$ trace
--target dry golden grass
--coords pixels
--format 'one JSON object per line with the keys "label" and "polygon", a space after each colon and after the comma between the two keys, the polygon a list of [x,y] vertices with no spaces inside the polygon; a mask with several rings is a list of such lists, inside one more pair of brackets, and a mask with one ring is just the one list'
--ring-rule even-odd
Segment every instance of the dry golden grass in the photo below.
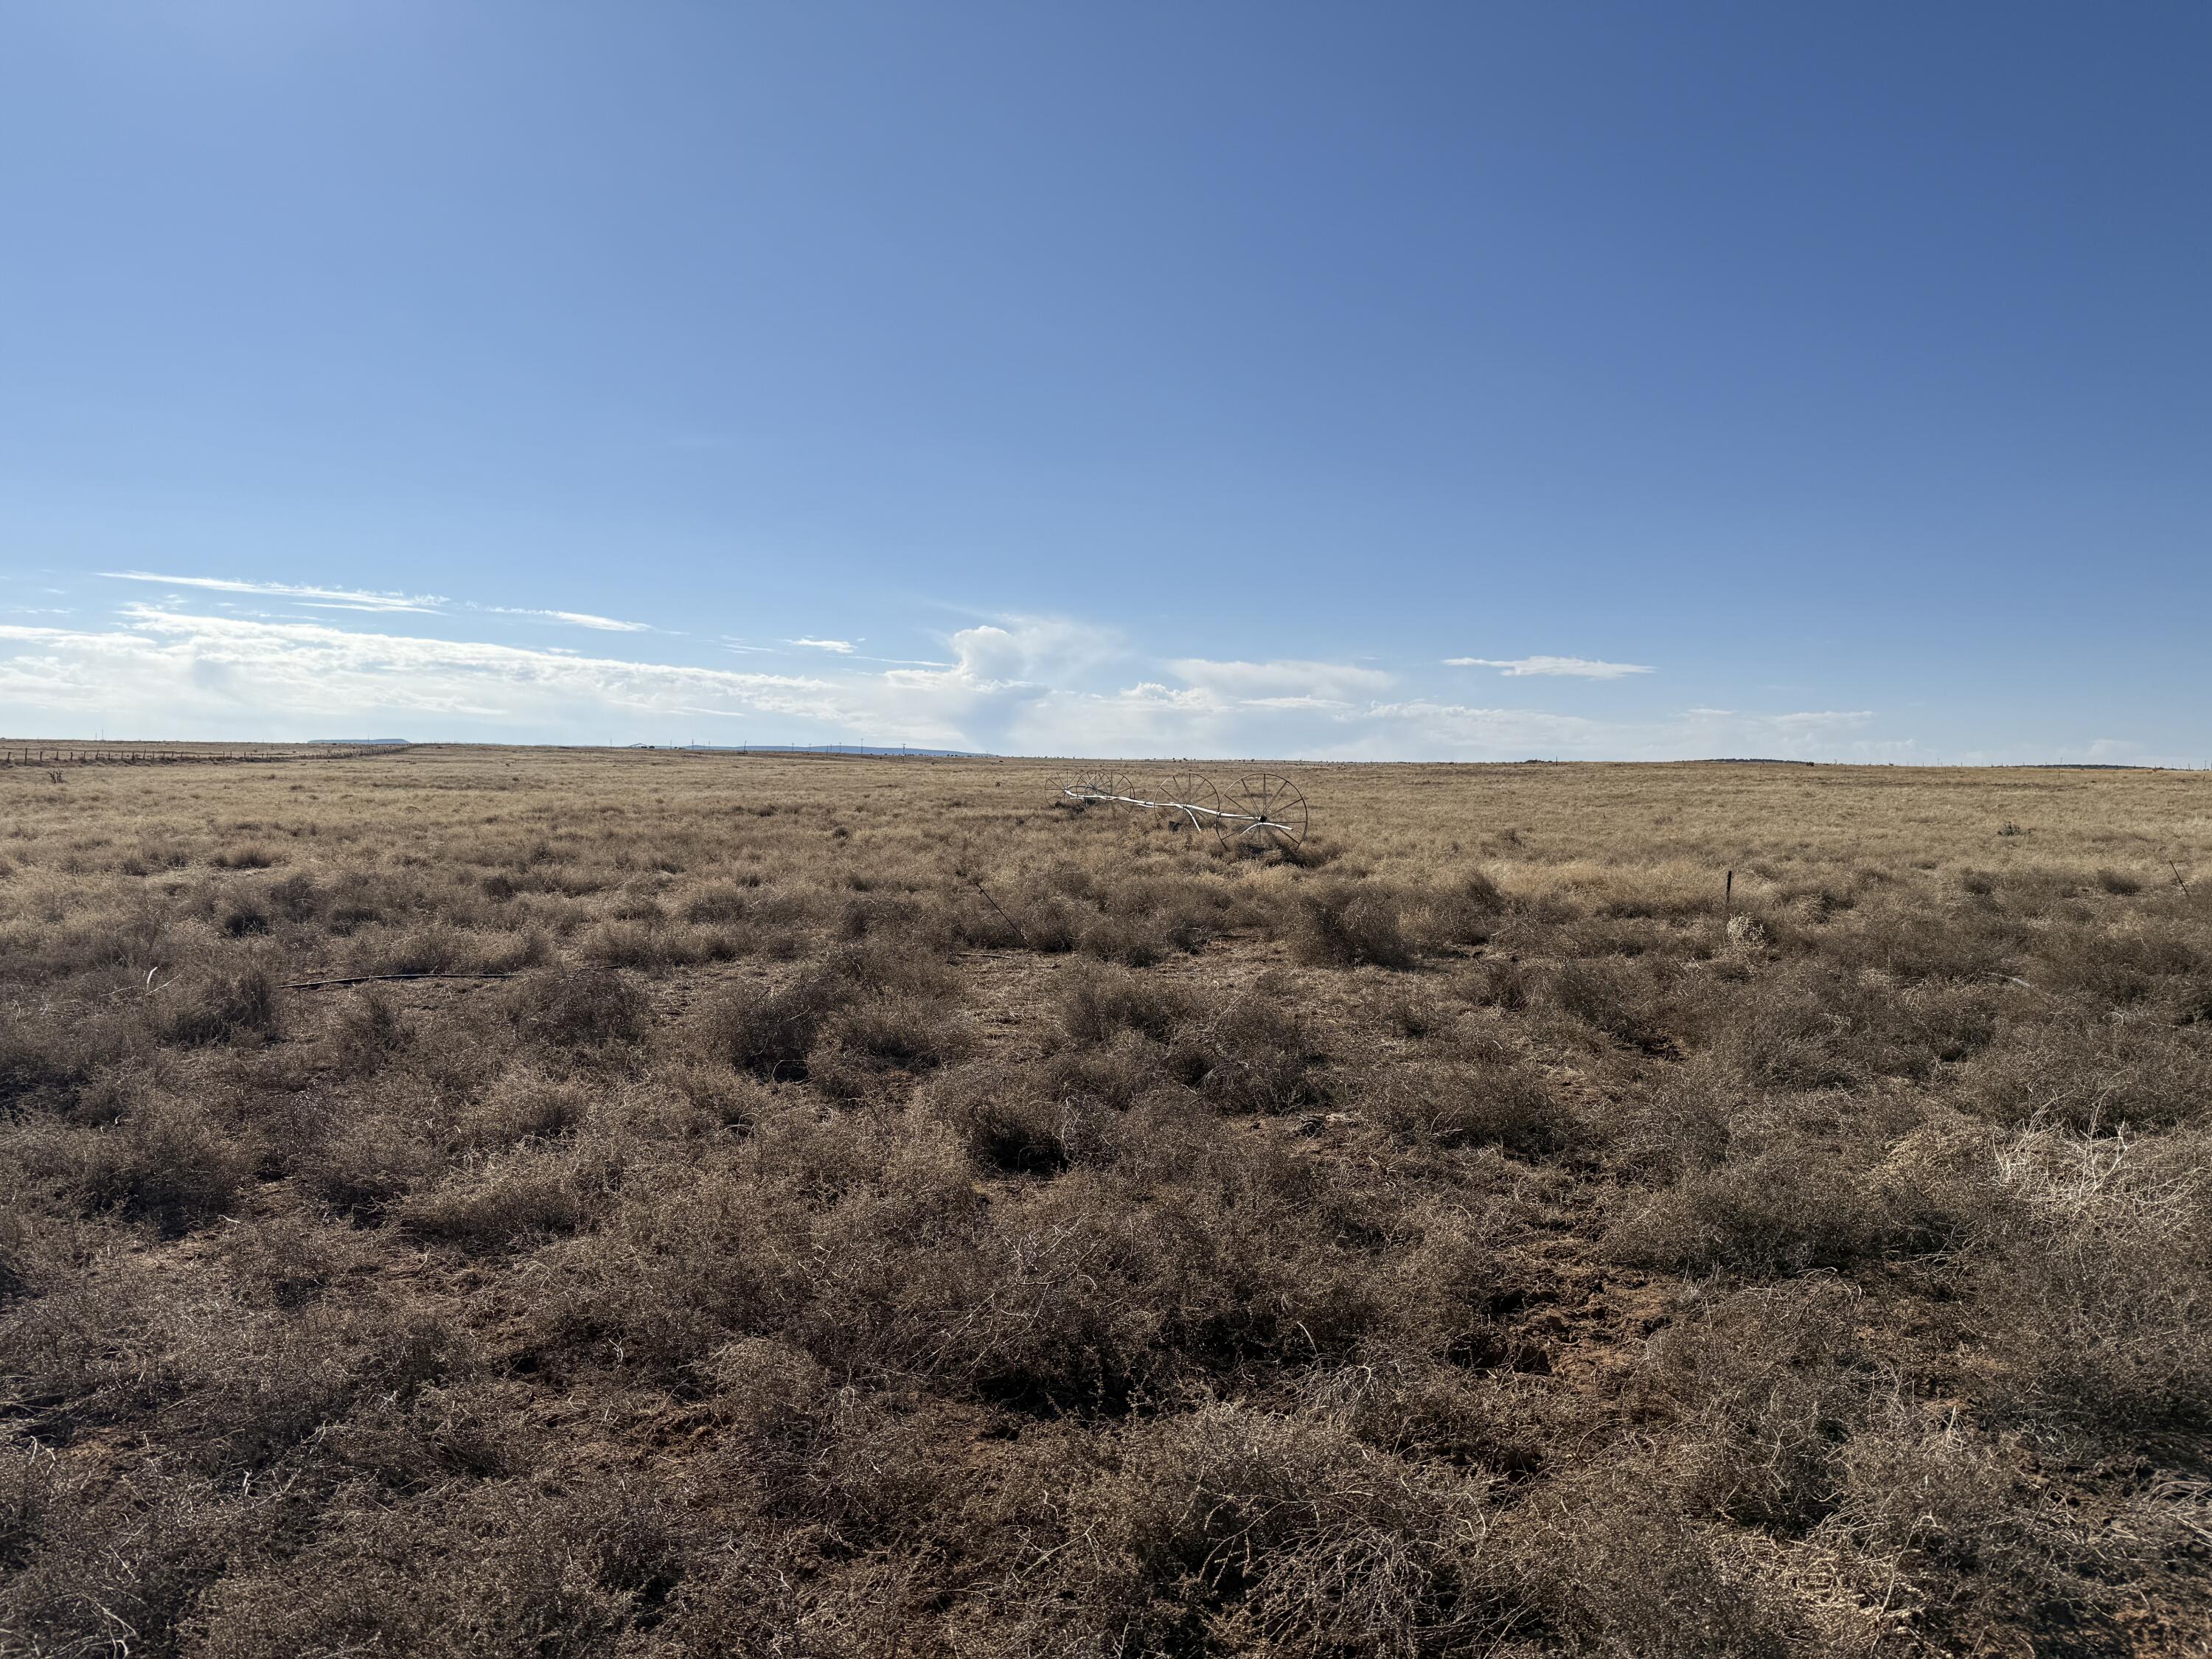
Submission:
{"label": "dry golden grass", "polygon": [[[2212,779],[2180,774],[1600,766],[1300,768],[1316,831],[1296,860],[1236,858],[1159,820],[1057,804],[1057,765],[436,748],[349,759],[0,773],[0,1653],[169,1655],[2192,1654],[2212,1624]],[[500,975],[294,989],[291,981],[392,974]]]}

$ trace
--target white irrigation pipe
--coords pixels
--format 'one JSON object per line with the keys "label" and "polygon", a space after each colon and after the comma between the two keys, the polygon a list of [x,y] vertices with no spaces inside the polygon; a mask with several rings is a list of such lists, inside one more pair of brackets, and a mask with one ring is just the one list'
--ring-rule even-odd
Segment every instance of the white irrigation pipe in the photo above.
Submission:
{"label": "white irrigation pipe", "polygon": [[1077,800],[1120,803],[1154,810],[1174,809],[1189,815],[1194,827],[1198,827],[1198,815],[1201,814],[1218,819],[1240,821],[1249,825],[1280,824],[1280,821],[1261,815],[1238,813],[1177,801],[1157,801],[1128,796],[1108,794],[1074,787],[1062,788],[1063,795]]}

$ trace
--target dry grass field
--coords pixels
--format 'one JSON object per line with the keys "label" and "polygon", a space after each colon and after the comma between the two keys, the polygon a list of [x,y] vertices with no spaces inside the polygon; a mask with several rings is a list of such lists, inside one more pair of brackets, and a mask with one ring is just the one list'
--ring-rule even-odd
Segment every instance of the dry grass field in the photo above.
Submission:
{"label": "dry grass field", "polygon": [[[426,748],[346,760],[0,774],[0,1652],[58,1656],[1611,1655],[2212,1653],[2212,776],[1752,766],[1304,767],[1316,832],[1296,858],[1237,858],[1156,817],[1054,805],[1066,768],[1038,764]],[[290,988],[290,981],[420,973],[507,975]]]}

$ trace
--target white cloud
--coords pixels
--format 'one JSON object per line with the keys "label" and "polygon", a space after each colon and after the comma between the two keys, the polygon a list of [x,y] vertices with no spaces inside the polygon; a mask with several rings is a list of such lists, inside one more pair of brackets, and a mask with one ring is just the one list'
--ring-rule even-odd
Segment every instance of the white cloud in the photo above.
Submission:
{"label": "white cloud", "polygon": [[1393,683],[1389,673],[1351,665],[1293,659],[1253,661],[1182,659],[1167,665],[1179,678],[1218,696],[1225,703],[1285,707],[1346,706],[1382,691]]}
{"label": "white cloud", "polygon": [[839,654],[851,655],[856,649],[854,642],[831,639],[797,638],[787,642],[795,646],[812,648]]}
{"label": "white cloud", "polygon": [[471,606],[498,614],[537,617],[596,630],[629,632],[651,631],[649,624],[607,617],[592,614],[556,610],[500,606]]}
{"label": "white cloud", "polygon": [[167,574],[137,571],[98,572],[106,579],[288,599],[315,608],[356,610],[364,611],[430,613],[437,611],[447,602],[441,596],[407,594]]}
{"label": "white cloud", "polygon": [[650,632],[649,624],[570,611],[457,602],[439,595],[415,594],[288,583],[257,581],[138,571],[111,571],[97,573],[106,579],[286,599],[307,609],[355,611],[378,613],[442,614],[449,605],[459,603],[465,609],[495,614],[538,618],[598,631]]}
{"label": "white cloud", "polygon": [[1481,666],[1498,669],[1504,677],[1540,676],[1608,679],[1656,672],[1650,666],[1561,656],[1534,655],[1515,659],[1491,659],[1462,657],[1445,659],[1446,665],[1465,667]]}
{"label": "white cloud", "polygon": [[813,673],[768,672],[371,630],[387,625],[202,614],[166,602],[125,606],[122,623],[99,629],[0,623],[0,704],[31,716],[20,724],[86,729],[96,722],[146,735],[311,736],[371,722],[413,737],[599,742],[698,738],[908,743],[1006,753],[1255,756],[1390,759],[1659,758],[1759,755],[1820,759],[1883,753],[1910,739],[1873,737],[1868,710],[1802,710],[1765,714],[1703,708],[1636,722],[1462,703],[1393,688],[1394,677],[1371,667],[1296,659],[1144,661],[1113,631],[1063,619],[1011,617],[958,629],[946,640],[950,662],[887,665],[833,653]]}
{"label": "white cloud", "polygon": [[[0,656],[0,701],[62,714],[98,710],[111,720],[134,719],[145,731],[321,726],[343,715],[423,720],[441,730],[446,720],[552,730],[599,730],[610,716],[769,715],[846,728],[871,713],[844,689],[820,679],[625,660],[500,645],[350,631],[319,623],[261,622],[130,606],[128,630],[94,634],[54,629],[0,628],[0,639],[21,641],[25,649]],[[951,735],[933,726],[927,736]]]}

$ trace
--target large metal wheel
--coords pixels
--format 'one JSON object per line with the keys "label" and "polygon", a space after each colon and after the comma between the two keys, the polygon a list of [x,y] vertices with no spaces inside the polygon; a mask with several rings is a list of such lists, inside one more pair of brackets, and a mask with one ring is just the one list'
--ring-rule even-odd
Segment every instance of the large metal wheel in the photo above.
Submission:
{"label": "large metal wheel", "polygon": [[1148,797],[1159,803],[1165,821],[1171,829],[1182,832],[1217,828],[1221,805],[1219,794],[1208,779],[1196,772],[1176,772],[1161,776],[1150,786]]}
{"label": "large metal wheel", "polygon": [[1241,777],[1222,804],[1224,816],[1215,821],[1222,843],[1232,850],[1291,852],[1301,845],[1308,829],[1307,806],[1302,793],[1286,777],[1262,772]]}
{"label": "large metal wheel", "polygon": [[1089,806],[1109,811],[1126,810],[1127,802],[1119,798],[1133,795],[1132,781],[1127,775],[1106,769],[1085,774],[1068,792]]}

